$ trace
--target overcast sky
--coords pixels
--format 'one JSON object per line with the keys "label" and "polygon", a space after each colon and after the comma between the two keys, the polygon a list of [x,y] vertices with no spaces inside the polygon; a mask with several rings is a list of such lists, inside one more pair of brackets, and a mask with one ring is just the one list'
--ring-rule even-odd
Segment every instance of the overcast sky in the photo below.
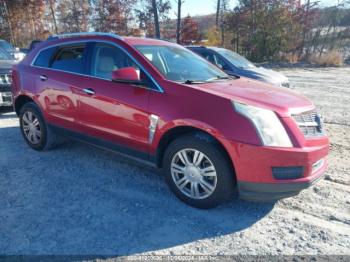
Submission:
{"label": "overcast sky", "polygon": [[[215,12],[216,4],[217,0],[185,0],[185,2],[183,6],[182,16],[187,16],[188,14],[192,16],[210,14]],[[320,0],[320,5],[325,6],[333,5],[337,3],[339,1],[337,0]],[[172,18],[175,18],[176,14],[176,0],[171,0],[172,5],[173,9],[170,14]],[[229,0],[230,6],[230,7],[234,7],[234,6],[236,2],[235,0]]]}

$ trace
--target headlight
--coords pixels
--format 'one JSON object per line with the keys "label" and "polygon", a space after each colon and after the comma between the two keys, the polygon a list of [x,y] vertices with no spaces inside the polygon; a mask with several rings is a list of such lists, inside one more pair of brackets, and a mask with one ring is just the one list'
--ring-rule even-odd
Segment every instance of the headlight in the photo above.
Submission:
{"label": "headlight", "polygon": [[262,142],[265,146],[288,147],[293,147],[292,143],[285,129],[279,119],[273,111],[235,102],[233,102],[234,107],[236,111],[250,120],[254,125]]}

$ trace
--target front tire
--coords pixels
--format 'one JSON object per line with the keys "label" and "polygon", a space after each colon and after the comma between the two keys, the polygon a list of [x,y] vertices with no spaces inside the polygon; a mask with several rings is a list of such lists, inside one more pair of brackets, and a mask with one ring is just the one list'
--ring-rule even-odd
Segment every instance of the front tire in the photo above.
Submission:
{"label": "front tire", "polygon": [[230,164],[228,158],[222,150],[213,139],[198,134],[196,135],[187,135],[174,140],[166,149],[163,161],[163,166],[165,170],[166,181],[170,188],[179,199],[192,206],[198,208],[206,209],[214,207],[228,200],[234,191],[235,187],[235,179],[233,169]]}
{"label": "front tire", "polygon": [[20,111],[19,117],[20,123],[20,127],[22,135],[27,144],[33,149],[38,151],[42,151],[51,149],[59,143],[60,139],[48,126],[45,121],[39,108],[35,103],[31,102],[24,104]]}

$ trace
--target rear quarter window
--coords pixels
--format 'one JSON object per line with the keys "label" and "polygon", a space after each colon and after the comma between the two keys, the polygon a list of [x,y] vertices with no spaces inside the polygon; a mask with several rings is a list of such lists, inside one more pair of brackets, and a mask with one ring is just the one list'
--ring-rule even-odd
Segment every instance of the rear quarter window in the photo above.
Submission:
{"label": "rear quarter window", "polygon": [[39,52],[39,54],[36,58],[33,64],[35,66],[43,67],[48,68],[50,65],[51,58],[52,58],[54,53],[56,52],[57,48],[58,47],[52,47]]}

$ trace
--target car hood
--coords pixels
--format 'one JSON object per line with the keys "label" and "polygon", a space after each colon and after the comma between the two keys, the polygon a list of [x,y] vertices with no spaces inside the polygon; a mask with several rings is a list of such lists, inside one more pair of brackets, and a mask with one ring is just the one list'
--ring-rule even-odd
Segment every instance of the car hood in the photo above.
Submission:
{"label": "car hood", "polygon": [[282,83],[288,82],[288,78],[282,74],[276,71],[269,69],[268,69],[261,67],[251,67],[253,68],[248,68],[242,69],[240,70],[244,71],[244,75],[251,77],[253,77],[255,79],[260,79],[273,84],[279,85]]}
{"label": "car hood", "polygon": [[293,113],[298,113],[314,109],[314,106],[312,102],[303,96],[291,90],[285,88],[277,87],[258,81],[242,77],[240,79],[225,81],[219,81],[195,85],[195,87],[204,91],[235,101],[272,110],[276,112],[282,117],[286,117]]}
{"label": "car hood", "polygon": [[11,67],[17,63],[15,60],[0,60],[0,71],[9,71],[13,68]]}

